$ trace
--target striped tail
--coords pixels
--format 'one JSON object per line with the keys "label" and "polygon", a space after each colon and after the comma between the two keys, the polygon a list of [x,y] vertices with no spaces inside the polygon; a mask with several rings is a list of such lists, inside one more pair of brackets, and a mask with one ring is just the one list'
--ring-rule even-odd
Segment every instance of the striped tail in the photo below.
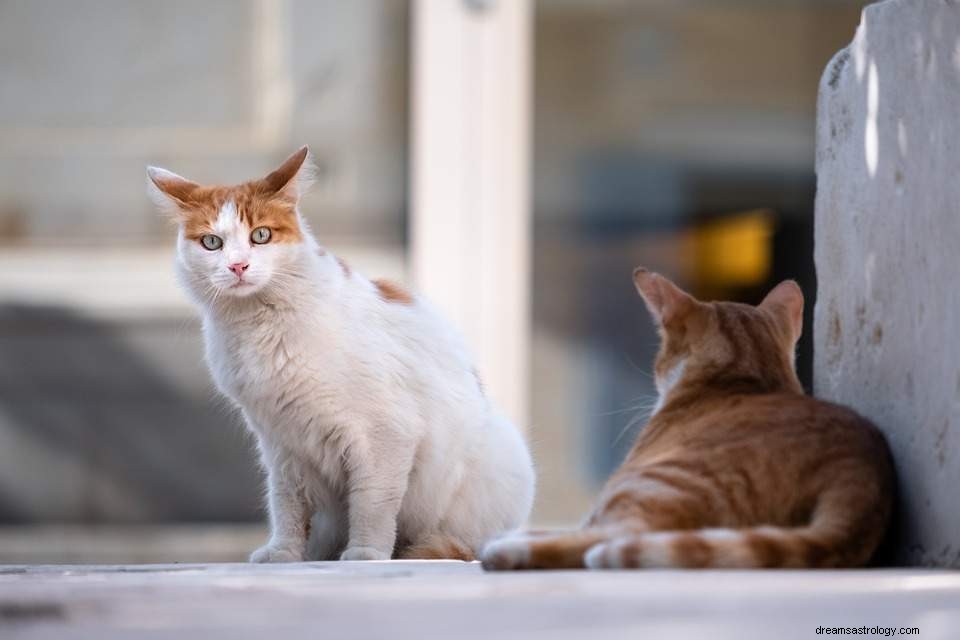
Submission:
{"label": "striped tail", "polygon": [[644,532],[623,527],[595,527],[563,533],[515,535],[490,542],[481,555],[484,568],[490,570],[604,568],[817,568],[862,566],[868,562],[882,539],[888,514],[882,509],[871,511],[839,510],[841,503],[824,500],[809,525],[798,527],[779,527],[765,526],[734,529],[704,529]]}
{"label": "striped tail", "polygon": [[489,542],[481,553],[481,560],[486,570],[548,569],[568,569],[585,568],[584,557],[587,551],[598,544],[623,534],[625,530],[618,528],[587,528],[581,530],[558,532],[531,532],[514,534]]}
{"label": "striped tail", "polygon": [[589,549],[583,561],[588,568],[639,568],[654,567],[746,569],[751,568],[834,568],[863,566],[870,560],[883,538],[889,516],[889,509],[875,507],[847,488],[820,495],[817,507],[809,524],[796,527],[759,526],[736,529],[710,529],[652,532],[612,538]]}
{"label": "striped tail", "polygon": [[756,527],[744,529],[712,529],[654,532],[618,538],[595,545],[586,552],[584,559],[585,567],[593,569],[648,568],[718,568],[737,569],[760,568],[808,568],[846,565],[838,554],[809,528]]}

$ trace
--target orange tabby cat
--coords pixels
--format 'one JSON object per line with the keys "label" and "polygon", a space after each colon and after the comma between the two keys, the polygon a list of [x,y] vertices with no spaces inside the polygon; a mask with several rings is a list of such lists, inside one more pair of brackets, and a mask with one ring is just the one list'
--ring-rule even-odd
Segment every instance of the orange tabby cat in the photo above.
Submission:
{"label": "orange tabby cat", "polygon": [[698,301],[661,276],[638,267],[634,274],[635,284],[659,326],[662,342],[654,370],[660,402],[623,464],[606,483],[595,510],[581,530],[563,533],[533,532],[499,539],[487,545],[482,557],[486,569],[697,567],[749,568],[760,567],[856,567],[869,562],[885,533],[892,509],[893,473],[888,448],[878,429],[851,410],[805,396],[794,370],[795,343],[801,334],[803,295],[794,281],[781,282],[758,307],[735,303]]}

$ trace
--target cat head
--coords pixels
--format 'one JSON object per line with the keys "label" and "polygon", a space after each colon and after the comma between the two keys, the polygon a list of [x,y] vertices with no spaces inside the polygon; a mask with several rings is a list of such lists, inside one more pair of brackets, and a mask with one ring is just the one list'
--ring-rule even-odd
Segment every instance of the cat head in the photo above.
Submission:
{"label": "cat head", "polygon": [[734,391],[803,391],[795,372],[794,358],[796,343],[802,333],[803,293],[792,279],[779,283],[758,306],[729,302],[702,302],[682,290],[665,277],[638,267],[634,272],[634,283],[659,329],[661,343],[654,369],[661,405],[669,391],[678,385],[709,385]]}
{"label": "cat head", "polygon": [[189,288],[201,298],[244,297],[261,291],[280,280],[300,254],[305,240],[305,228],[296,206],[308,186],[312,170],[306,146],[287,159],[279,168],[262,178],[234,186],[203,186],[164,169],[148,166],[148,190],[155,203],[179,224],[177,266],[181,276]]}

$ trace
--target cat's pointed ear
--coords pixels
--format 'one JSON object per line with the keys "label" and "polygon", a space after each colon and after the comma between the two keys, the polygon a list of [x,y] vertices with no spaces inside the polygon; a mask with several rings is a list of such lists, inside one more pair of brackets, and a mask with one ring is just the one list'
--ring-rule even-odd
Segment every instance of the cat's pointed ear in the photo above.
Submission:
{"label": "cat's pointed ear", "polygon": [[777,285],[764,299],[758,307],[768,310],[783,323],[794,343],[802,334],[804,298],[801,288],[794,280],[786,280]]}
{"label": "cat's pointed ear", "polygon": [[662,325],[666,325],[683,316],[695,306],[696,300],[665,277],[638,266],[633,273],[634,284],[645,302],[655,321]]}
{"label": "cat's pointed ear", "polygon": [[183,208],[190,202],[193,195],[199,187],[199,185],[165,169],[149,166],[147,170],[147,191],[151,199],[161,210],[171,214],[177,214],[182,213]]}
{"label": "cat's pointed ear", "polygon": [[258,181],[259,190],[263,193],[271,195],[278,194],[283,196],[294,202],[298,201],[309,188],[313,181],[315,171],[307,146],[304,146],[284,161],[280,167]]}

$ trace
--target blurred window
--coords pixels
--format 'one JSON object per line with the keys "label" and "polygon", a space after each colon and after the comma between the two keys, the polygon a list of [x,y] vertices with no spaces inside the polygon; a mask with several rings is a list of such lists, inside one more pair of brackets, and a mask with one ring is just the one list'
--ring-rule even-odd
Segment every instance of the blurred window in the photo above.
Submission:
{"label": "blurred window", "polygon": [[203,183],[231,183],[265,174],[303,143],[309,143],[319,166],[319,182],[301,205],[322,242],[364,272],[403,279],[406,265],[408,2],[390,0],[224,0],[147,2],[31,0],[0,5],[0,523],[60,522],[105,523],[262,520],[261,484],[251,445],[232,409],[213,391],[204,361],[198,321],[173,277],[174,227],[161,217],[145,195],[145,165],[160,165]]}
{"label": "blurred window", "polygon": [[566,524],[580,518],[597,488],[626,453],[656,400],[651,374],[658,338],[630,280],[633,268],[640,264],[668,275],[700,297],[757,302],[774,282],[789,277],[799,280],[809,303],[798,363],[801,379],[809,386],[811,359],[810,321],[816,286],[812,261],[814,126],[818,80],[831,55],[851,41],[862,2],[753,2],[745,0],[662,2],[650,0],[540,0],[535,4],[533,351],[532,433],[540,474],[536,519],[545,524]]}

